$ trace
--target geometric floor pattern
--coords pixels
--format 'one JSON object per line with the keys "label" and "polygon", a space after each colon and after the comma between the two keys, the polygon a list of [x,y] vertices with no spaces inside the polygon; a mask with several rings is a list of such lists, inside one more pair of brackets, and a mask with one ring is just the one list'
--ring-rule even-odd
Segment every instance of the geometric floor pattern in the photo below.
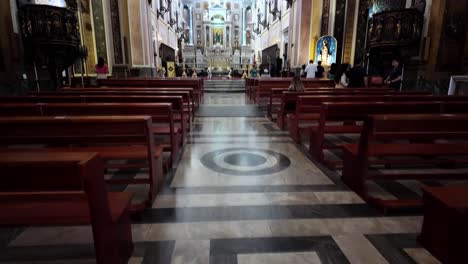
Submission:
{"label": "geometric floor pattern", "polygon": [[[303,146],[295,144],[288,135],[250,105],[243,94],[205,94],[204,115],[195,119],[177,168],[167,176],[166,184],[151,208],[146,210],[140,217],[132,219],[132,227],[135,250],[129,263],[199,264],[316,263],[393,263],[397,264],[416,263],[440,263],[419,245],[416,238],[421,229],[422,217],[419,212],[408,212],[397,215],[383,215],[363,202],[357,195],[339,181],[339,172],[330,171],[311,159]],[[66,227],[40,227],[0,228],[0,263],[94,263],[91,229],[86,226],[70,226]],[[416,190],[406,183],[393,183],[374,186],[394,196],[418,195]],[[223,117],[219,115],[227,110],[230,114]],[[144,172],[135,171],[135,176]]]}

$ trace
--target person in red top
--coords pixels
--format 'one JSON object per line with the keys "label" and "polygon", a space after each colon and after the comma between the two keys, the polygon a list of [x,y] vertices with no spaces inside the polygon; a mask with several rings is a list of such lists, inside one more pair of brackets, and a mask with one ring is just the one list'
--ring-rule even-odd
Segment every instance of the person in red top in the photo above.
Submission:
{"label": "person in red top", "polygon": [[99,57],[98,60],[98,64],[95,65],[95,69],[97,74],[97,79],[106,79],[107,77],[108,71],[108,67],[103,58],[101,57]]}

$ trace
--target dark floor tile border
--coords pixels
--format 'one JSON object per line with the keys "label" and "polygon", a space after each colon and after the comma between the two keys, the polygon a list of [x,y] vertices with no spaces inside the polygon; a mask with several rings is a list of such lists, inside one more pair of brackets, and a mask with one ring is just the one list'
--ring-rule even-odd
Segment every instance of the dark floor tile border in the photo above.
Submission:
{"label": "dark floor tile border", "polygon": [[337,172],[330,169],[323,164],[317,160],[311,155],[306,147],[301,144],[298,144],[294,143],[294,146],[309,160],[321,171],[334,183],[338,185],[343,185],[344,183],[340,180],[340,176]]}
{"label": "dark floor tile border", "polygon": [[406,248],[418,248],[422,247],[417,241],[417,234],[379,234],[375,235],[365,235],[366,237],[385,259],[391,264],[418,264],[403,250]]}
{"label": "dark floor tile border", "polygon": [[237,264],[237,254],[280,253],[303,252],[316,252],[323,264],[332,264],[341,263],[345,264],[349,262],[331,236],[316,236],[314,237],[283,237],[261,238],[247,238],[225,239],[214,239],[210,240],[210,264],[222,264],[226,263],[233,264]]}
{"label": "dark floor tile border", "polygon": [[[94,244],[73,244],[71,245],[57,245],[35,246],[14,247],[0,248],[0,262],[23,261],[41,261],[64,260],[95,259]],[[134,242],[134,251],[132,255],[134,257],[143,257],[142,264],[151,264],[155,263],[162,264],[170,264],[171,262],[175,241],[156,241],[154,242]]]}
{"label": "dark floor tile border", "polygon": [[232,117],[264,117],[264,113],[258,110],[255,105],[244,105],[242,106],[200,106],[196,113],[196,117],[227,117],[225,118]]}
{"label": "dark floor tile border", "polygon": [[19,227],[18,228],[12,227],[4,227],[0,228],[0,248],[6,247],[12,241],[25,230],[25,228]]}
{"label": "dark floor tile border", "polygon": [[[237,141],[211,141],[197,142],[187,141],[187,144],[221,144],[219,143],[228,144],[238,144],[241,142]],[[292,143],[292,140],[256,140],[255,143]],[[247,141],[246,143],[248,143]]]}
{"label": "dark floor tile border", "polygon": [[397,181],[375,181],[375,183],[398,199],[420,199],[421,197],[420,195],[405,186],[399,182]]}
{"label": "dark floor tile border", "polygon": [[347,218],[364,217],[381,217],[381,213],[365,204],[320,204],[318,205],[272,205],[250,206],[209,207],[164,208],[157,208],[147,209],[137,216],[133,218],[134,223],[172,223],[195,222],[224,221],[258,220],[299,219]]}
{"label": "dark floor tile border", "polygon": [[172,261],[172,257],[175,246],[175,241],[160,241],[158,242],[142,242],[147,245],[144,250],[143,260],[141,264],[170,264]]}
{"label": "dark floor tile border", "polygon": [[211,134],[195,135],[191,135],[187,136],[188,139],[193,138],[240,138],[246,138],[265,137],[289,137],[289,135],[287,134],[278,134],[261,133],[259,134],[239,134],[223,135]]}
{"label": "dark floor tile border", "polygon": [[258,193],[281,192],[316,192],[339,191],[349,191],[348,187],[341,185],[282,185],[274,186],[276,185],[268,186],[255,185],[253,186],[226,186],[204,187],[179,187],[173,188],[167,185],[162,188],[159,194],[164,195],[189,194],[214,194],[237,193]]}

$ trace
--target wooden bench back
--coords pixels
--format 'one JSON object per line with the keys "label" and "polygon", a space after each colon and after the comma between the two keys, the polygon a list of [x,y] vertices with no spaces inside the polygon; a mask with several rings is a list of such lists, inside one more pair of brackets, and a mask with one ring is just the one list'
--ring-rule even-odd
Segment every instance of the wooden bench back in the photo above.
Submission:
{"label": "wooden bench back", "polygon": [[62,95],[50,96],[46,95],[44,96],[8,96],[0,97],[0,103],[172,103],[172,109],[176,111],[183,111],[183,100],[181,96],[135,96],[131,95],[127,96],[116,96],[94,95]]}
{"label": "wooden bench back", "polygon": [[79,115],[84,116],[115,116],[138,115],[147,115],[152,117],[152,123],[164,122],[171,123],[173,128],[173,120],[172,107],[170,103],[77,103],[55,103],[51,104],[42,104],[42,116],[75,116]]}
{"label": "wooden bench back", "polygon": [[57,144],[64,145],[77,144],[84,145],[107,144],[136,144],[148,146],[148,149],[153,152],[154,140],[151,131],[152,122],[150,116],[56,116],[54,117],[4,117],[0,118],[0,145],[6,146],[14,144]]}
{"label": "wooden bench back", "polygon": [[98,80],[98,86],[115,87],[150,87],[183,87],[192,88],[196,90],[202,90],[202,83],[200,79],[196,78],[188,78],[184,79],[180,78],[152,78],[144,79],[140,78],[130,79],[114,79],[109,79]]}
{"label": "wooden bench back", "polygon": [[368,95],[348,95],[326,96],[299,96],[297,100],[296,109],[296,113],[300,113],[317,112],[323,102],[397,102],[426,101],[443,101],[441,102],[449,101],[468,101],[468,97],[450,96],[441,96],[419,95],[407,95],[403,93],[396,93],[394,94]]}
{"label": "wooden bench back", "polygon": [[[376,88],[367,88],[349,89],[329,88],[305,88],[305,92],[389,92],[393,91],[392,89]],[[288,91],[288,88],[272,88],[270,92],[274,95],[281,95],[286,92],[291,93],[302,93],[300,92],[292,92]]]}
{"label": "wooden bench back", "polygon": [[[283,108],[288,104],[296,104],[298,100],[298,97],[303,96],[335,96],[333,95],[340,96],[379,96],[390,95],[407,96],[411,95],[420,96],[428,96],[432,94],[424,92],[407,92],[403,93],[386,90],[374,89],[368,89],[364,90],[358,89],[351,89],[349,90],[323,91],[313,91],[295,92],[291,92],[287,91],[282,93],[281,102],[281,109],[285,109]],[[301,102],[306,103],[305,98]]]}
{"label": "wooden bench back", "polygon": [[[443,102],[323,102],[321,109],[321,122],[334,121],[345,121],[350,120],[354,121],[363,120],[370,114],[406,114],[404,113],[413,114],[417,113],[420,114],[441,114]],[[468,102],[464,104],[468,107]]]}
{"label": "wooden bench back", "polygon": [[[104,186],[103,173],[104,175],[104,167],[97,153],[62,153],[58,154],[54,153],[26,152],[0,152],[0,169],[3,175],[0,187],[0,193],[9,192],[58,192],[56,191],[68,192],[72,191],[79,192],[85,190],[85,186],[89,181],[96,182],[101,182],[103,188]],[[92,176],[100,173],[100,177],[94,177]]]}
{"label": "wooden bench back", "polygon": [[399,114],[391,115],[370,115],[365,121],[363,134],[367,142],[378,139],[422,139],[426,140],[449,139],[468,139],[468,114],[413,114],[409,115]]}

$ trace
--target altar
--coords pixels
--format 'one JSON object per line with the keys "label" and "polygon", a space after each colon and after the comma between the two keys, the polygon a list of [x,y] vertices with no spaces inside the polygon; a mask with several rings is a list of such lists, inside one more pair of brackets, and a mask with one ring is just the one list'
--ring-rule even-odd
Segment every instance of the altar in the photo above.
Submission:
{"label": "altar", "polygon": [[220,75],[228,75],[228,69],[238,70],[242,70],[245,65],[253,62],[253,50],[250,48],[251,42],[246,43],[245,34],[242,29],[244,28],[243,9],[238,7],[234,8],[230,2],[215,0],[211,2],[203,2],[202,9],[202,16],[193,20],[194,37],[194,41],[183,48],[183,55],[187,62],[195,68],[199,70],[209,68],[211,69],[213,76]]}

